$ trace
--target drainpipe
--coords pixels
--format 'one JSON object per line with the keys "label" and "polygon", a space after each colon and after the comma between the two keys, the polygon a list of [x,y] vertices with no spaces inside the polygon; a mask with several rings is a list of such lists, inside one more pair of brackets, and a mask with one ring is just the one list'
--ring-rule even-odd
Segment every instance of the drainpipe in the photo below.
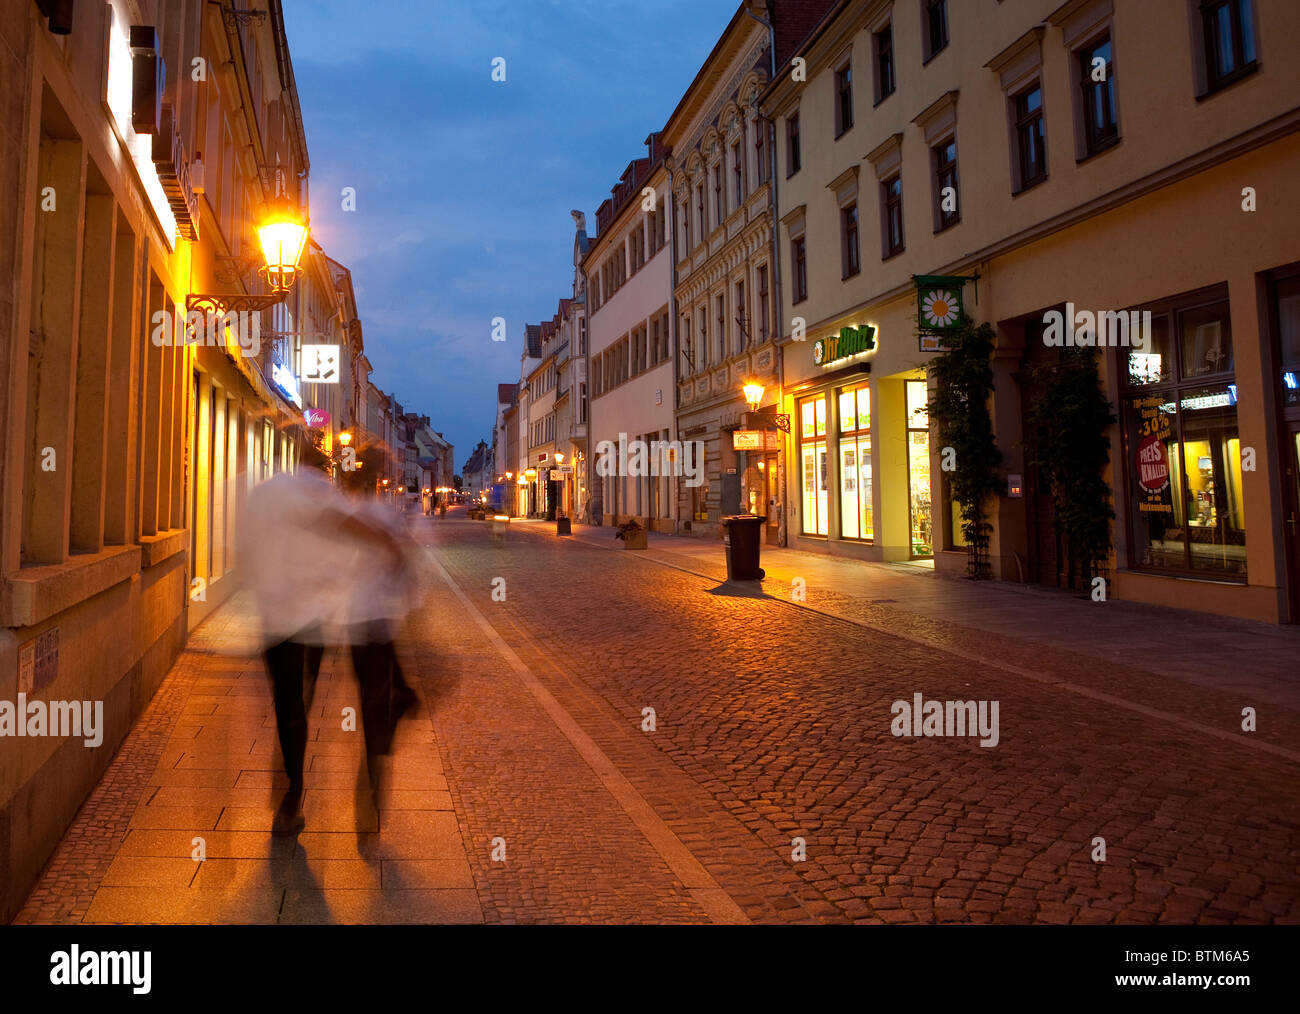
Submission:
{"label": "drainpipe", "polygon": [[[768,132],[768,143],[771,219],[772,294],[775,300],[777,332],[775,336],[775,350],[778,379],[778,414],[784,403],[784,358],[782,341],[784,328],[781,277],[781,269],[779,232],[777,166],[775,139],[775,120],[762,115],[760,110],[759,121]],[[778,458],[778,494],[779,504],[778,543],[782,548],[788,546],[787,517],[787,450],[783,442],[782,451]],[[771,22],[760,18],[746,6],[745,13],[768,29],[769,37],[770,81],[775,81],[777,73],[774,26]]]}

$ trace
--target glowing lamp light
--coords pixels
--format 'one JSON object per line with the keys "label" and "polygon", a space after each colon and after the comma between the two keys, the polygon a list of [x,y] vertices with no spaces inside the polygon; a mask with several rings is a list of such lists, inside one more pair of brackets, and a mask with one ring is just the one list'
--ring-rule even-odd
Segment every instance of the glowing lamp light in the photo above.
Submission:
{"label": "glowing lamp light", "polygon": [[554,456],[557,462],[562,464],[565,456],[562,452],[555,452]]}
{"label": "glowing lamp light", "polygon": [[339,442],[342,446],[347,447],[352,443],[352,434],[347,431],[339,432],[338,438]]}
{"label": "glowing lamp light", "polygon": [[308,228],[294,216],[286,204],[276,208],[258,228],[258,232],[269,280],[274,290],[278,292],[288,290],[292,285],[308,236]]}
{"label": "glowing lamp light", "polygon": [[761,403],[765,389],[764,385],[761,384],[756,381],[750,381],[743,385],[743,391],[747,402],[753,411],[757,411]]}

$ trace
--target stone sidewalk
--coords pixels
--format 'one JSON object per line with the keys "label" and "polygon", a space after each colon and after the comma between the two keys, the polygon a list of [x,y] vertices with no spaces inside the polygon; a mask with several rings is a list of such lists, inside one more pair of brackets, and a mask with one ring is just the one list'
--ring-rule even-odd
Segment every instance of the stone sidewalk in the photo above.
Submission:
{"label": "stone sidewalk", "polygon": [[[1044,651],[1077,653],[1108,662],[1117,661],[1222,691],[1243,675],[1289,676],[1292,689],[1300,688],[1300,626],[1279,626],[1117,600],[1096,604],[1086,596],[1045,587],[1007,582],[974,582],[941,575],[916,564],[882,564],[821,555],[799,550],[762,546],[760,563],[766,573],[763,591],[788,598],[794,577],[805,579],[808,603],[820,611],[857,621],[862,603],[890,606],[886,613],[904,613],[918,620],[1041,645]],[[720,540],[653,533],[648,536],[647,557],[705,576],[725,578],[725,550]],[[573,538],[605,549],[622,549],[611,528],[573,524]],[[516,521],[511,523],[529,531],[555,532],[552,522]]]}
{"label": "stone sidewalk", "polygon": [[[273,811],[285,786],[269,686],[252,634],[257,622],[247,597],[239,594],[199,627],[54,854],[15,923],[479,923],[483,917],[425,703],[400,726],[377,814],[368,800],[358,701],[350,661],[342,650],[327,650],[309,719],[304,830],[296,839],[271,838]],[[357,731],[344,731],[344,708],[355,708]]]}

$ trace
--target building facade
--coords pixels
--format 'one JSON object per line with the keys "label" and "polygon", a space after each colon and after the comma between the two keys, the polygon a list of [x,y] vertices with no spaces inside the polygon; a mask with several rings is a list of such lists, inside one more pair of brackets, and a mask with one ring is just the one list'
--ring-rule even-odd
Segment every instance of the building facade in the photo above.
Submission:
{"label": "building facade", "polygon": [[[0,90],[6,112],[0,121],[0,412],[6,437],[0,491],[5,505],[0,535],[0,695],[104,702],[103,740],[90,751],[78,740],[5,738],[0,744],[0,914],[7,920],[184,643],[188,631],[231,594],[237,569],[235,538],[243,495],[253,483],[294,464],[295,436],[301,432],[300,364],[273,346],[272,332],[293,332],[302,314],[300,285],[275,305],[252,310],[267,290],[254,228],[277,202],[305,222],[308,158],[279,0],[245,22],[224,17],[220,6],[187,0],[58,5],[6,0],[0,6]],[[245,315],[222,319],[217,312],[244,307]]]}
{"label": "building facade", "polygon": [[775,273],[772,252],[771,136],[757,109],[757,98],[772,76],[774,27],[768,5],[744,3],[739,9],[663,129],[662,142],[672,153],[668,163],[672,191],[673,319],[676,330],[676,436],[704,446],[704,483],[679,483],[676,509],[682,532],[698,536],[720,536],[720,518],[750,508],[769,517],[768,533],[779,532],[781,456],[735,451],[733,436],[748,409],[742,387],[756,379],[775,395],[778,384]]}
{"label": "building facade", "polygon": [[[597,238],[591,242],[583,262],[588,291],[591,395],[591,459],[588,471],[593,484],[595,513],[610,527],[633,519],[650,530],[674,532],[678,515],[677,484],[659,455],[618,457],[617,449],[638,440],[648,448],[671,440],[674,429],[674,379],[671,310],[672,275],[670,235],[671,189],[662,134],[656,133],[647,138],[647,156],[631,162],[597,213]],[[647,467],[630,467],[639,459]]]}
{"label": "building facade", "polygon": [[[929,335],[957,307],[995,329],[994,391],[989,404],[1007,487],[991,504],[991,566],[996,577],[1061,585],[1071,570],[1035,449],[1035,418],[1059,409],[1046,403],[1041,377],[1059,369],[1068,351],[1051,325],[1068,317],[1094,351],[1099,384],[1118,421],[1097,434],[1108,442],[1113,544],[1106,577],[1113,597],[1277,622],[1300,616],[1297,576],[1297,450],[1296,385],[1300,208],[1284,194],[1300,168],[1300,74],[1285,43],[1300,34],[1300,9],[1282,0],[1133,4],[1077,0],[1055,5],[1013,0],[995,5],[854,0],[838,4],[801,48],[807,81],[780,75],[760,103],[776,125],[784,412],[795,420],[788,462],[799,491],[788,504],[792,546],[881,560],[934,559],[938,569],[962,571],[967,555],[927,414],[927,368],[940,353]],[[1122,340],[1120,314],[1141,324],[1144,344]]]}

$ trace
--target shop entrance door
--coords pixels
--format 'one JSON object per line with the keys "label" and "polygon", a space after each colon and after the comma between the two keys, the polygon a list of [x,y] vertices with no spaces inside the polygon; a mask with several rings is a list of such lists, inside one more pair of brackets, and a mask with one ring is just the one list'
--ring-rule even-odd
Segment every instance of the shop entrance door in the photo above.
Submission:
{"label": "shop entrance door", "polygon": [[1284,449],[1286,498],[1283,525],[1285,542],[1287,549],[1291,605],[1291,623],[1300,622],[1300,422],[1290,421],[1286,431],[1286,445]]}
{"label": "shop entrance door", "polygon": [[765,539],[767,545],[779,545],[779,526],[780,514],[777,455],[771,453],[765,457],[763,470],[764,482],[764,495],[763,506],[758,513],[766,514]]}

